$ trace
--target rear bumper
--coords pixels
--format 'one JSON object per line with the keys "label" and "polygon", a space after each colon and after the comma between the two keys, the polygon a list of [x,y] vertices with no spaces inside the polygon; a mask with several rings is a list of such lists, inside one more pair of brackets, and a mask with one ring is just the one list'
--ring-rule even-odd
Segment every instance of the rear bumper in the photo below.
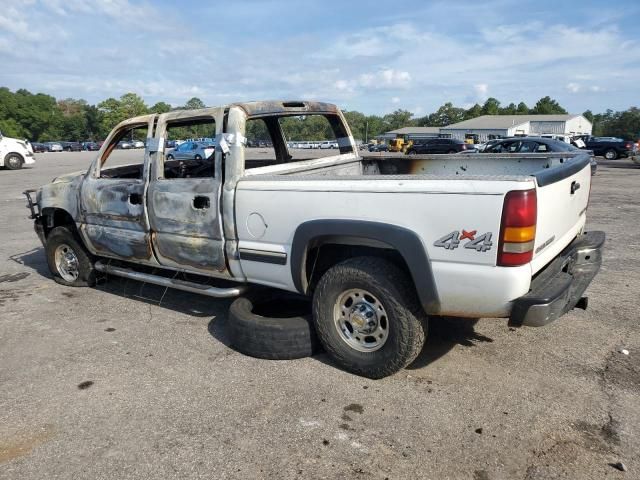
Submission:
{"label": "rear bumper", "polygon": [[579,236],[533,279],[530,292],[514,301],[509,323],[513,326],[543,326],[558,318],[577,306],[581,308],[586,308],[586,299],[582,301],[582,295],[599,270],[601,265],[602,250],[605,240],[605,232],[595,231]]}

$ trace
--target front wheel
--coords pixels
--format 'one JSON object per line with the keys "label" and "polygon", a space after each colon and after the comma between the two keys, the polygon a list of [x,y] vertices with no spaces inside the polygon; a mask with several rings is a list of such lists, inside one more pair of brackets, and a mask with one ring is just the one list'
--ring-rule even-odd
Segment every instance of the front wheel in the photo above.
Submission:
{"label": "front wheel", "polygon": [[22,168],[23,162],[23,160],[21,156],[17,154],[10,154],[5,157],[5,159],[4,163],[6,168],[10,170],[16,170]]}
{"label": "front wheel", "polygon": [[94,268],[94,261],[91,255],[85,248],[72,230],[66,227],[61,226],[53,229],[48,236],[45,249],[49,268],[53,275],[55,281],[63,285],[76,287],[87,286],[93,286],[96,282],[96,272]]}
{"label": "front wheel", "polygon": [[420,352],[424,344],[427,332],[427,318],[418,301],[414,287],[407,274],[391,262],[377,257],[358,257],[339,264],[328,270],[321,278],[315,291],[313,301],[313,316],[317,333],[323,346],[336,363],[347,371],[370,378],[382,378],[397,372],[412,362]]}

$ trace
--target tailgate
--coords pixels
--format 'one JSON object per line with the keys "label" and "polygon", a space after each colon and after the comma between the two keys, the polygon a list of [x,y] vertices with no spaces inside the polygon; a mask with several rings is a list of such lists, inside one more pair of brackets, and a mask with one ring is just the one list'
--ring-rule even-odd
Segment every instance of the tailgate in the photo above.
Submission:
{"label": "tailgate", "polygon": [[589,155],[580,155],[570,159],[565,159],[562,165],[546,170],[536,175],[537,187],[537,208],[538,208],[533,260],[531,264],[533,273],[537,272],[554,258],[568,245],[584,227],[590,190],[591,174]]}

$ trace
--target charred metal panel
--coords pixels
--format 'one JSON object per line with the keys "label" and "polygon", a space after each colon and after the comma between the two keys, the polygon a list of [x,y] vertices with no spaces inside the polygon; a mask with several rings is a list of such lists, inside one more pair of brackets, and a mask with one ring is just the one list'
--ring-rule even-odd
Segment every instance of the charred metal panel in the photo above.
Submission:
{"label": "charred metal panel", "polygon": [[94,254],[102,256],[115,257],[132,260],[132,259],[149,261],[152,257],[149,239],[149,234],[143,231],[136,231],[110,226],[86,224],[81,227],[81,232],[87,241],[87,246]]}
{"label": "charred metal panel", "polygon": [[320,102],[298,101],[262,101],[258,102],[253,102],[239,103],[230,105],[240,107],[248,117],[256,117],[268,115],[291,114],[332,113],[334,114],[338,112],[338,108],[332,104]]}
{"label": "charred metal panel", "polygon": [[[212,273],[228,275],[224,253],[224,239],[220,205],[222,170],[222,152],[216,148],[214,169],[215,177],[207,178],[164,178],[164,152],[160,151],[151,154],[153,161],[147,194],[149,226],[152,233],[151,239],[155,254],[160,264],[171,268],[196,270],[205,273]],[[164,138],[168,125],[173,122],[208,119],[215,121],[217,136],[222,132],[224,110],[219,108],[200,109],[202,110],[172,112],[160,115],[156,129],[156,138]]]}
{"label": "charred metal panel", "polygon": [[41,187],[39,197],[39,203],[40,207],[43,212],[49,209],[60,209],[65,211],[76,221],[80,221],[79,202],[79,192],[81,183],[84,176],[82,173],[76,173],[57,178],[51,183]]}
{"label": "charred metal panel", "polygon": [[87,242],[87,246],[94,254],[120,258],[128,260],[137,260],[155,263],[149,240],[149,233],[146,223],[144,212],[144,182],[140,180],[114,179],[99,179],[88,177],[83,183],[81,193],[81,203],[84,216],[84,227],[80,230]]}
{"label": "charred metal panel", "polygon": [[223,246],[221,241],[208,238],[192,236],[177,235],[162,233],[153,233],[153,244],[160,262],[164,265],[179,269],[188,269],[200,271],[207,271],[224,272],[226,269]]}

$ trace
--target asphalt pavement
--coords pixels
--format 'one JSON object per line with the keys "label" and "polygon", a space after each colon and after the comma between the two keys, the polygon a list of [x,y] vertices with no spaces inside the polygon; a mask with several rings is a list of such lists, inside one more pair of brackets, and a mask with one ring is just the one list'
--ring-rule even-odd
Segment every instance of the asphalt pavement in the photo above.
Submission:
{"label": "asphalt pavement", "polygon": [[[228,302],[118,279],[90,288],[65,288],[52,281],[41,246],[27,217],[22,190],[49,182],[54,176],[87,168],[94,153],[38,153],[36,166],[17,171],[0,170],[0,479],[164,479],[209,478],[228,479],[404,478],[497,480],[640,478],[640,328],[639,323],[640,255],[640,168],[625,160],[602,162],[593,181],[587,228],[607,231],[603,269],[589,288],[589,310],[575,310],[547,327],[511,329],[503,319],[432,319],[427,346],[413,365],[391,377],[374,382],[338,370],[325,354],[294,361],[263,361],[245,356],[229,348],[226,332]],[[624,462],[626,473],[612,465]],[[140,152],[122,153],[124,160]]]}

